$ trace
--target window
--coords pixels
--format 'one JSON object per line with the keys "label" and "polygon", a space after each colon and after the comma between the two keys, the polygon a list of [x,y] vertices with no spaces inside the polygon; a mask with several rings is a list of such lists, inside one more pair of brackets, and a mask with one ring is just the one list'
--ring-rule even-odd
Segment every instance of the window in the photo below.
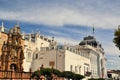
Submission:
{"label": "window", "polygon": [[38,54],[36,54],[35,59],[38,59]]}
{"label": "window", "polygon": [[89,69],[88,68],[87,66],[87,73]]}
{"label": "window", "polygon": [[75,66],[75,72],[77,72],[77,66]]}
{"label": "window", "polygon": [[86,73],[85,66],[84,67],[84,75]]}
{"label": "window", "polygon": [[71,72],[73,67],[73,66],[71,64],[70,69]]}
{"label": "window", "polygon": [[81,67],[79,67],[79,73],[81,73]]}

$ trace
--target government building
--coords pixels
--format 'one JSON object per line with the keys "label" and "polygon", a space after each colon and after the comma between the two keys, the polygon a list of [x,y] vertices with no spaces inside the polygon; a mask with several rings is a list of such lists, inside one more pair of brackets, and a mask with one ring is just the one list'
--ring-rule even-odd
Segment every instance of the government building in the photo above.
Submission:
{"label": "government building", "polygon": [[97,41],[96,40],[94,36],[90,36],[84,37],[84,39],[78,43],[78,45],[71,46],[67,45],[59,45],[56,40],[55,41],[53,36],[51,39],[50,39],[45,36],[41,35],[39,32],[33,33],[21,33],[19,25],[15,25],[12,29],[8,29],[5,27],[3,21],[0,27],[0,69],[3,70],[9,70],[20,71],[29,72],[30,70],[33,72],[40,69],[40,67],[48,68],[52,68],[57,69],[61,71],[71,71],[75,73],[83,75],[89,78],[106,78],[107,74],[106,67],[106,59],[104,51],[101,44]]}

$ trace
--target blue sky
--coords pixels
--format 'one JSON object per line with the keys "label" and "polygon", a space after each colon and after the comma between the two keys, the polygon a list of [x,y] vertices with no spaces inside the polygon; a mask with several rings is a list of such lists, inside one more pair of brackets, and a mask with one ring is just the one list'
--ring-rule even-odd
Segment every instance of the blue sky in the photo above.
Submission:
{"label": "blue sky", "polygon": [[117,28],[120,23],[120,0],[0,0],[0,23],[3,19],[4,20],[4,24],[7,28],[11,28],[18,22],[19,22],[22,30],[23,31],[26,33],[34,32],[39,30],[42,36],[43,35],[48,36],[50,39],[53,35],[59,43],[65,44],[64,43],[71,45],[77,45],[85,36],[92,35],[92,28],[94,24],[95,30],[95,34],[94,34],[98,42],[99,41],[101,43],[105,51],[107,59],[107,68],[110,69],[120,69],[120,62],[119,64],[120,59],[118,56],[120,53],[119,51],[112,42],[114,37],[114,30],[117,29]]}

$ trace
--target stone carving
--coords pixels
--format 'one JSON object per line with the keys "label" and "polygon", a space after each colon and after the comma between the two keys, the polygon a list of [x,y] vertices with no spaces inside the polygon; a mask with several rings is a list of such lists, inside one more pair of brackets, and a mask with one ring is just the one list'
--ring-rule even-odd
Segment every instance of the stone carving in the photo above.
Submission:
{"label": "stone carving", "polygon": [[22,37],[20,33],[20,28],[15,26],[13,29],[12,28],[8,34],[8,39],[6,43],[5,41],[2,47],[1,64],[2,62],[1,67],[2,65],[2,70],[9,70],[14,69],[14,71],[23,71],[22,62],[23,64],[24,55],[21,43]]}

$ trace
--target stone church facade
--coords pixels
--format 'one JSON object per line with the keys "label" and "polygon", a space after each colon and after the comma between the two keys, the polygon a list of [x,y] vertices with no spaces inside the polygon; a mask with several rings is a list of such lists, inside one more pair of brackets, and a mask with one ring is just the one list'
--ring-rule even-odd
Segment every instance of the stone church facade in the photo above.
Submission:
{"label": "stone church facade", "polygon": [[22,34],[20,33],[20,29],[19,25],[15,25],[13,29],[9,30],[4,27],[2,23],[2,25],[0,28],[0,70],[13,71],[20,72],[24,71],[27,72],[31,71],[33,72],[39,69],[40,69],[41,65],[42,65],[46,68],[51,68],[51,63],[55,63],[54,64],[53,68],[58,69],[61,71],[71,71],[79,74],[86,75],[89,71],[90,75],[89,77],[96,78],[105,78],[106,76],[106,60],[104,51],[100,43],[99,45],[94,38],[95,37],[86,37],[79,45],[73,46],[64,45],[60,47],[54,39],[54,36],[52,39],[48,39],[48,38],[38,33]]}
{"label": "stone church facade", "polygon": [[16,25],[13,29],[10,30],[8,34],[6,34],[8,37],[7,41],[3,41],[5,42],[3,43],[1,51],[2,51],[1,58],[1,69],[4,70],[10,70],[19,71],[23,71],[23,65],[22,67],[24,56],[22,43],[23,41],[22,42],[22,37],[20,33],[20,27]]}

